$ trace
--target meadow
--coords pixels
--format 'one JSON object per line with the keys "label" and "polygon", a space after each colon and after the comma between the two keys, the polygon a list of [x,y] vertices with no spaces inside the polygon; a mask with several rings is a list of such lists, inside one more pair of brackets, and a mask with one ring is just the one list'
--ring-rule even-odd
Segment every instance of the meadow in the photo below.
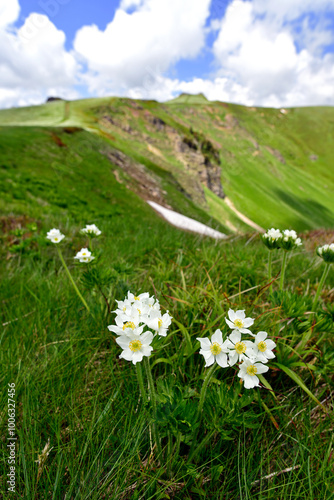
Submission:
{"label": "meadow", "polygon": [[[229,234],[227,241],[217,241],[177,230],[158,217],[139,196],[128,188],[132,181],[125,174],[121,184],[113,174],[117,168],[99,151],[107,147],[102,138],[83,130],[69,132],[34,125],[1,127],[1,284],[1,349],[2,415],[1,498],[44,499],[206,499],[333,499],[333,367],[334,276],[331,268],[315,308],[314,301],[325,265],[316,252],[317,246],[334,241],[332,229],[301,231],[302,245],[289,253],[283,290],[279,286],[283,250],[272,251],[272,293],[268,276],[268,252],[259,234],[247,231],[235,234],[181,192],[177,183],[165,172],[160,172],[166,195],[176,209]],[[210,337],[219,328],[225,338],[231,331],[225,321],[229,310],[244,310],[247,316],[255,319],[255,331],[266,331],[277,347],[259,388],[246,389],[237,375],[237,366],[215,369],[209,381],[198,338]],[[145,292],[159,300],[163,314],[168,310],[173,319],[165,337],[156,338],[149,362],[152,378],[142,370],[143,384],[138,379],[138,366],[119,357],[122,351],[108,325],[115,325],[115,310],[130,290],[135,296]],[[8,493],[8,387],[15,382],[16,493]],[[77,262],[74,257],[81,248],[89,247],[90,241],[80,230],[87,224],[96,224],[102,234],[92,240],[94,260],[88,264]],[[52,228],[59,228],[66,237],[56,246],[45,237]],[[78,296],[58,255],[58,248],[88,308]],[[288,214],[286,221],[276,221],[281,229],[294,229]],[[255,221],[267,228],[259,216]]]}

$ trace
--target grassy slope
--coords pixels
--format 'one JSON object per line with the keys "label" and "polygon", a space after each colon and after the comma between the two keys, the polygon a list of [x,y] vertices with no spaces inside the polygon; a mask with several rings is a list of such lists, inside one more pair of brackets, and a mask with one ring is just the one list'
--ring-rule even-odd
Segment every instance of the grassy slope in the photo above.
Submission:
{"label": "grassy slope", "polygon": [[[310,246],[293,256],[287,270],[286,281],[290,294],[269,296],[267,289],[259,298],[255,292],[266,284],[267,252],[258,238],[237,237],[231,242],[216,242],[179,231],[156,216],[143,200],[125,186],[131,181],[99,152],[112,146],[104,138],[86,131],[67,133],[61,128],[29,126],[0,128],[1,218],[0,274],[1,322],[0,378],[3,388],[14,381],[16,385],[16,431],[18,439],[16,470],[17,497],[27,500],[64,499],[158,499],[192,500],[196,498],[251,499],[331,498],[333,488],[332,423],[333,315],[332,301],[333,272],[329,277],[311,333],[308,353],[299,353],[295,361],[290,348],[296,349],[308,327],[309,310],[323,266]],[[57,256],[55,248],[45,240],[46,231],[57,226],[67,235],[60,247],[76,282],[80,283],[83,268],[73,263],[73,255],[88,242],[78,233],[85,223],[96,223],[104,233],[94,243],[94,251],[105,269],[117,268],[119,274],[104,289],[113,310],[127,291],[156,293],[161,303],[184,328],[191,340],[192,350],[189,356],[188,341],[174,322],[161,350],[155,353],[152,362],[160,358],[172,360],[171,364],[160,362],[153,367],[154,380],[159,384],[159,395],[173,393],[174,383],[190,405],[196,407],[205,372],[196,337],[210,336],[217,327],[227,334],[224,318],[229,307],[244,309],[256,319],[256,328],[268,331],[277,343],[276,360],[293,368],[329,411],[328,417],[282,370],[273,367],[266,376],[277,396],[277,401],[264,389],[249,392],[240,388],[233,368],[218,371],[210,390],[199,435],[205,437],[213,420],[217,427],[209,443],[203,447],[194,465],[186,464],[190,445],[182,442],[178,453],[168,450],[167,439],[163,438],[165,457],[160,465],[151,453],[147,413],[140,400],[134,366],[118,358],[120,351],[106,326],[114,321],[96,290],[92,294],[79,285],[94,315],[88,315],[72,288]],[[180,193],[175,178],[147,157],[126,142],[120,132],[118,144],[140,158],[162,180],[172,202],[186,213],[192,210],[195,218],[209,217]],[[3,445],[0,466],[0,496],[6,499],[7,450]],[[213,194],[207,193],[210,207],[244,229]],[[37,454],[41,452],[49,438],[52,449],[38,483]],[[171,426],[187,429],[187,414],[181,413]],[[258,398],[259,394],[280,426],[277,430]],[[86,111],[83,116],[92,127],[96,111]],[[275,256],[272,275],[279,274],[281,260]],[[299,356],[313,364],[314,372],[307,371]],[[7,437],[6,418],[1,418],[1,435]],[[2,390],[1,408],[7,408],[7,393]],[[269,483],[264,476],[289,469],[293,470],[274,476]],[[114,173],[116,169],[123,183],[117,182]],[[167,121],[169,110],[160,110]],[[31,223],[37,223],[37,232],[32,229]],[[163,437],[167,427],[160,426]]]}
{"label": "grassy slope", "polygon": [[[163,105],[152,101],[132,101],[127,99],[111,98],[88,99],[69,103],[55,102],[36,107],[0,111],[0,125],[81,126],[101,137],[107,142],[146,166],[165,180],[170,204],[176,209],[192,217],[194,206],[189,212],[189,204],[176,192],[170,186],[176,183],[186,188],[198,206],[223,224],[222,215],[235,226],[235,218],[221,200],[213,204],[211,195],[207,193],[207,205],[197,195],[194,174],[185,171],[183,164],[178,159],[170,141],[164,132],[155,130],[150,121],[152,117],[159,117],[182,136],[191,136],[190,128],[201,133],[219,149],[222,168],[222,183],[225,192],[239,210],[262,227],[277,226],[283,228],[288,227],[302,230],[319,227],[334,227],[334,200],[331,194],[334,189],[332,140],[334,124],[334,110],[330,108],[304,108],[288,109],[286,115],[275,109],[247,108],[242,106],[207,102],[203,96],[182,96]],[[101,118],[106,114],[117,118],[118,126],[102,125]],[[151,137],[149,142],[161,152],[159,157],[148,150],[147,137]],[[167,182],[164,171],[171,172],[174,182]],[[125,131],[119,125],[130,127],[135,131],[135,135]],[[245,225],[238,221],[237,226],[244,230]],[[134,110],[132,104],[141,108]],[[198,219],[203,220],[203,212]]]}

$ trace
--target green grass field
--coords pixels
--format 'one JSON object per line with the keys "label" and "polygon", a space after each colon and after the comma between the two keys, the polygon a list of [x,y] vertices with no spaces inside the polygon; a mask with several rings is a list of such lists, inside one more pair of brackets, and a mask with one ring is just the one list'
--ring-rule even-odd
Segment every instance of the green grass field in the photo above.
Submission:
{"label": "green grass field", "polygon": [[[280,117],[271,110],[254,110],[228,105],[239,121],[238,131],[227,130],[220,156],[232,162],[222,170],[223,187],[238,209],[264,227],[274,224],[299,230],[318,229],[302,233],[303,246],[289,254],[284,290],[280,293],[281,252],[273,254],[273,294],[268,287],[268,252],[260,238],[235,216],[219,197],[205,187],[203,206],[193,201],[186,190],[178,160],[156,130],[154,146],[164,154],[155,160],[138,134],[128,141],[124,131],[97,129],[97,107],[113,105],[121,113],[127,100],[103,100],[72,103],[77,117],[64,125],[64,102],[36,108],[0,112],[0,133],[1,343],[2,421],[0,497],[37,500],[163,499],[192,500],[212,498],[224,500],[333,499],[333,332],[333,268],[329,273],[315,311],[311,309],[325,265],[315,253],[317,245],[333,242],[331,196],[326,194],[334,180],[327,169],[332,153],[325,139],[322,150],[319,145],[326,126],[309,139],[314,127],[302,128],[309,118],[305,109]],[[207,373],[197,337],[210,337],[218,327],[225,336],[231,332],[224,321],[229,309],[244,309],[255,321],[255,331],[265,330],[278,346],[262,387],[246,390],[240,382],[236,366],[215,371],[203,397]],[[167,336],[156,340],[149,361],[154,381],[148,384],[144,373],[144,390],[155,386],[156,404],[143,402],[135,365],[119,357],[121,350],[107,326],[114,324],[116,300],[122,300],[130,289],[135,295],[146,291],[160,300],[162,311],[169,310],[173,320]],[[141,180],[109,160],[115,149],[128,155],[163,193],[167,203],[177,210],[229,234],[227,241],[217,241],[174,229],[150,209],[140,191]],[[173,101],[163,106],[148,101],[139,112],[150,110],[165,121],[182,119],[184,130],[201,122],[200,114],[215,114],[215,106],[225,113],[226,106]],[[238,134],[245,134],[246,125],[265,140],[264,119],[271,133],[270,146],[284,155],[295,150],[295,162],[283,164],[263,146],[251,160],[244,155],[243,174],[231,174],[246,144]],[[8,384],[15,384],[15,493],[8,492]],[[88,268],[74,261],[75,253],[90,243],[79,231],[88,223],[97,225],[103,233],[93,241],[94,262]],[[60,244],[64,259],[89,308],[89,313],[73,288],[54,245],[45,238],[51,228],[59,228],[66,237]],[[271,168],[282,177],[275,183],[265,164],[266,154],[273,156]],[[313,120],[330,120],[330,110],[314,110]],[[199,106],[198,115],[186,113],[182,106]],[[291,139],[281,121],[291,119]],[[309,153],[318,154],[316,176]],[[209,134],[209,125],[202,119],[202,134]],[[42,459],[42,451],[49,441],[49,454]],[[150,127],[143,117],[137,128]],[[285,135],[275,135],[270,122]],[[210,130],[212,142],[221,133]],[[172,158],[168,170],[166,157]]]}

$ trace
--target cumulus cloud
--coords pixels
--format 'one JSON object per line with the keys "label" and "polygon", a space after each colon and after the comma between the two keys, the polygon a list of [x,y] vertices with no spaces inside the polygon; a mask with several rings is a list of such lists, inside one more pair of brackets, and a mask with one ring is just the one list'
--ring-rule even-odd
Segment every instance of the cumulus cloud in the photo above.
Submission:
{"label": "cumulus cloud", "polygon": [[[312,36],[304,37],[303,47],[297,50],[295,31],[296,25],[287,23],[286,19],[293,20],[307,13],[312,4],[307,0],[294,0],[275,2],[232,0],[221,23],[221,28],[212,48],[218,65],[217,74],[222,77],[226,77],[242,87],[251,104],[285,106],[334,103],[333,95],[330,89],[330,81],[333,76],[334,60],[332,55],[322,56],[317,50],[319,46],[319,37],[316,47],[312,42],[317,31],[316,25]],[[317,9],[325,9],[333,1],[320,0]],[[298,25],[299,29],[306,28],[307,18]],[[329,41],[328,34],[322,38],[322,44]],[[300,33],[299,40],[303,39]],[[314,87],[316,81],[318,86]]]}
{"label": "cumulus cloud", "polygon": [[10,25],[15,22],[19,13],[19,7],[16,0],[0,0],[0,9],[6,15],[2,19],[3,23],[0,27],[0,107],[8,107],[18,105],[39,103],[44,100],[46,96],[52,94],[77,96],[78,94],[72,88],[76,81],[76,75],[78,64],[72,54],[66,51],[64,46],[65,40],[65,34],[56,28],[47,16],[35,13],[30,14],[21,27],[17,29]]}
{"label": "cumulus cloud", "polygon": [[20,6],[19,5],[18,0],[0,0],[0,29],[9,25],[15,22],[18,18],[20,10]]}
{"label": "cumulus cloud", "polygon": [[[151,79],[153,74],[157,78],[169,69],[177,61],[196,57],[205,45],[205,25],[209,12],[210,0],[139,0],[123,0],[120,7],[116,12],[113,20],[109,23],[104,31],[99,30],[95,25],[82,27],[77,33],[74,43],[76,52],[88,66],[90,72],[86,76],[86,80],[91,90],[96,92],[97,88],[130,89],[140,86],[147,86],[146,79]],[[137,6],[134,12],[128,13],[126,9]]]}

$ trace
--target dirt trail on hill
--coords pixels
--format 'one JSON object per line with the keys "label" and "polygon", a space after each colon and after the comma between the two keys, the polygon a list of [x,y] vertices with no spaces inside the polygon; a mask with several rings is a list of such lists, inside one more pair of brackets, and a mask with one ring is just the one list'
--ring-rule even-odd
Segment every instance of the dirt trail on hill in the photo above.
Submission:
{"label": "dirt trail on hill", "polygon": [[259,232],[263,233],[266,231],[262,227],[258,225],[250,219],[237,210],[234,205],[232,201],[226,197],[225,196],[224,201],[226,204],[239,218],[241,220],[254,229]]}

